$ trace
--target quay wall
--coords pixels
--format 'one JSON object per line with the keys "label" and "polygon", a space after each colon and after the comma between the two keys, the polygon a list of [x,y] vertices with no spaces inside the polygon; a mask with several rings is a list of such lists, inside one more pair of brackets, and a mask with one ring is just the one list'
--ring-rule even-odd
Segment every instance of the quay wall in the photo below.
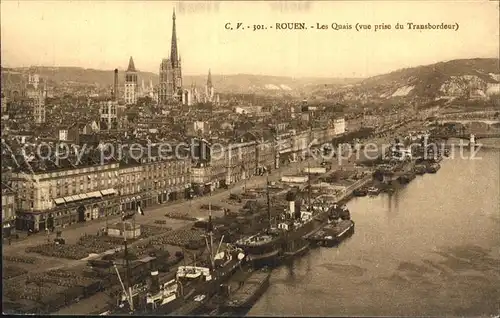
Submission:
{"label": "quay wall", "polygon": [[354,191],[364,186],[370,182],[371,182],[373,178],[372,177],[371,175],[368,175],[357,181],[348,187],[340,194],[336,197],[336,202],[343,201],[347,201],[351,198]]}

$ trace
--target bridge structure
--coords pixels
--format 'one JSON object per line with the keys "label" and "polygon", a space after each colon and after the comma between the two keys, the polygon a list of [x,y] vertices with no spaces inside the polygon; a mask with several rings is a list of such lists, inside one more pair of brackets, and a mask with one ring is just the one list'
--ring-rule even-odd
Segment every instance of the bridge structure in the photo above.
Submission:
{"label": "bridge structure", "polygon": [[471,141],[472,143],[477,140],[489,138],[500,138],[500,131],[495,131],[497,132],[479,133],[469,133],[455,132],[457,133],[451,132],[442,132],[434,133],[432,134],[432,138],[437,139],[451,139],[449,138],[463,139]]}
{"label": "bridge structure", "polygon": [[500,119],[488,119],[484,118],[472,119],[458,119],[446,118],[444,119],[438,119],[437,122],[442,125],[448,123],[456,123],[464,125],[475,123],[483,123],[489,125],[497,124],[500,123]]}

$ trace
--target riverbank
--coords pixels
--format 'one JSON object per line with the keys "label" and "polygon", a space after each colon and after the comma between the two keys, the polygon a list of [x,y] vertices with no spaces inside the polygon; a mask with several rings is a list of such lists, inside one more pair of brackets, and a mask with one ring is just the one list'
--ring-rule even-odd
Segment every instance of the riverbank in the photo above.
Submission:
{"label": "riverbank", "polygon": [[[410,183],[392,193],[382,193],[377,196],[356,197],[350,200],[347,205],[356,224],[356,233],[337,248],[321,248],[312,250],[306,255],[290,264],[274,269],[270,287],[250,311],[248,316],[267,316],[277,312],[284,316],[300,315],[307,316],[327,316],[332,314],[344,316],[491,316],[498,313],[500,274],[497,266],[500,259],[500,249],[498,235],[500,230],[499,205],[499,177],[500,157],[497,152],[486,151],[480,153],[484,160],[470,160],[463,158],[452,158],[443,160],[442,167],[437,173],[418,176]],[[330,301],[339,298],[343,301]]]}

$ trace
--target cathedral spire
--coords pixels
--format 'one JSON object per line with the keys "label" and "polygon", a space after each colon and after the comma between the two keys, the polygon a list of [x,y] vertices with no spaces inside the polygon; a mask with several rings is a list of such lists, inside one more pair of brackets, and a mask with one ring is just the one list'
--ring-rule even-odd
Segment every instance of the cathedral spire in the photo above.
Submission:
{"label": "cathedral spire", "polygon": [[170,58],[173,66],[176,67],[178,63],[177,41],[176,34],[176,26],[175,22],[176,18],[175,12],[175,8],[174,7],[172,18],[173,22],[172,27],[171,49]]}
{"label": "cathedral spire", "polygon": [[136,72],[135,66],[134,63],[132,56],[131,56],[129,60],[128,69],[127,67],[127,72]]}
{"label": "cathedral spire", "polygon": [[207,85],[208,87],[212,87],[212,82],[211,71],[210,68],[208,74]]}

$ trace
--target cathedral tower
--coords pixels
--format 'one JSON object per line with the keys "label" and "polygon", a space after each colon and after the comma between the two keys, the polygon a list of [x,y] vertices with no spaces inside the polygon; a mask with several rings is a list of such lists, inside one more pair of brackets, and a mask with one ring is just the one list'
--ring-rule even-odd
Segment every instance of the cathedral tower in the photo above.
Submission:
{"label": "cathedral tower", "polygon": [[207,81],[207,83],[205,87],[205,103],[213,103],[215,99],[214,97],[215,93],[215,91],[212,83],[211,70],[209,69]]}
{"label": "cathedral tower", "polygon": [[175,9],[172,18],[172,26],[171,49],[169,59],[163,59],[160,66],[159,75],[159,103],[163,104],[172,100],[181,101],[182,97],[182,84],[181,61],[178,51],[176,32],[176,22]]}
{"label": "cathedral tower", "polygon": [[129,63],[125,76],[125,102],[127,105],[134,104],[137,102],[137,97],[138,81],[137,72],[132,57],[130,57]]}

